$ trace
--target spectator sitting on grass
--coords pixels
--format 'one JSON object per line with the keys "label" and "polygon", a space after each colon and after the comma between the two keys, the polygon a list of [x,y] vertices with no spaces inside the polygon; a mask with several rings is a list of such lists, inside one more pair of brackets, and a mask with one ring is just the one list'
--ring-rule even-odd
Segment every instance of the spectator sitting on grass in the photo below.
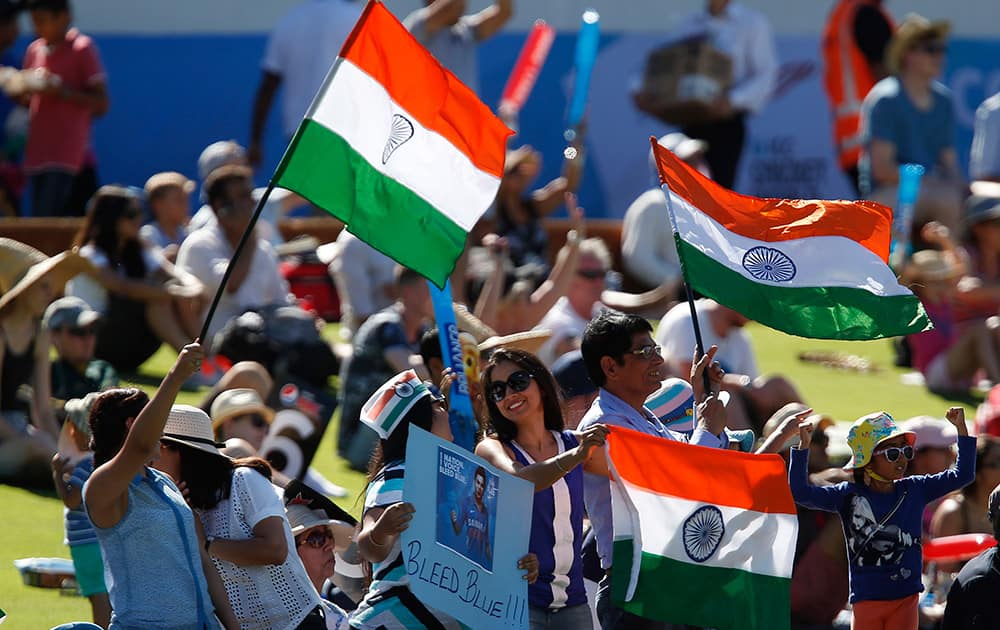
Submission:
{"label": "spectator sitting on grass", "polygon": [[67,296],[54,301],[46,310],[42,325],[48,330],[58,357],[51,365],[51,381],[52,395],[55,399],[66,400],[83,397],[90,393],[118,386],[119,380],[118,374],[110,363],[94,358],[96,343],[96,323],[101,316],[79,297]]}
{"label": "spectator sitting on grass", "polygon": [[56,491],[65,506],[64,512],[66,543],[69,547],[80,592],[90,602],[94,623],[104,628],[110,627],[111,606],[104,577],[104,565],[100,547],[92,523],[83,506],[82,491],[94,468],[93,454],[89,449],[91,434],[89,424],[90,411],[98,394],[93,392],[82,398],[75,398],[66,402],[67,421],[64,425],[63,430],[74,453],[57,453],[52,459],[53,479]]}
{"label": "spectator sitting on grass", "polygon": [[[239,388],[221,392],[212,404],[210,416],[215,437],[218,441],[227,443],[224,451],[227,455],[244,457],[258,454],[274,417],[274,411],[262,403],[260,395],[252,388]],[[241,449],[238,454],[230,449]]]}
{"label": "spectator sitting on grass", "polygon": [[178,172],[161,172],[155,174],[148,179],[144,187],[146,202],[153,216],[153,220],[140,228],[139,236],[147,246],[159,250],[163,257],[172,262],[176,262],[179,247],[188,234],[187,225],[190,213],[190,195],[194,189],[194,183]]}

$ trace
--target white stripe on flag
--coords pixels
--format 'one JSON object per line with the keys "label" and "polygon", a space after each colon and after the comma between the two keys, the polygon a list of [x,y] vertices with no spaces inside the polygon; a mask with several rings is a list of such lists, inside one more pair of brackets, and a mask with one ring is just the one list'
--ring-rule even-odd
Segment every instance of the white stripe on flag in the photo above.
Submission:
{"label": "white stripe on flag", "polygon": [[[721,264],[757,283],[785,287],[846,287],[864,289],[876,295],[910,295],[909,291],[900,285],[892,270],[871,251],[848,238],[836,236],[820,236],[773,242],[758,241],[732,232],[705,213],[698,210],[683,198],[664,187],[664,193],[669,194],[678,233],[682,240],[702,251]],[[768,281],[751,275],[743,265],[745,254],[755,246],[776,249],[785,254],[795,265],[795,275],[788,281]]]}
{"label": "white stripe on flag", "polygon": [[[466,156],[441,135],[424,127],[398,103],[394,102],[383,86],[348,60],[340,58],[326,91],[312,114],[312,119],[340,136],[374,168],[410,189],[466,231],[470,231],[483,211],[493,202],[499,182],[498,178],[478,169]],[[383,154],[396,114],[406,118],[413,128],[412,136],[399,145],[383,165]]]}

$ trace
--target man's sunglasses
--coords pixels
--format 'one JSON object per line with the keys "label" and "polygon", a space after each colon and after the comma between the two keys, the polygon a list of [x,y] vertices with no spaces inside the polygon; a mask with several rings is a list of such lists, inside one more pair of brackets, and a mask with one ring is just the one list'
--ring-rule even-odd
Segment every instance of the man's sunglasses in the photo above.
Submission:
{"label": "man's sunglasses", "polygon": [[529,386],[533,377],[532,374],[524,370],[519,370],[510,375],[506,381],[491,381],[489,388],[490,394],[494,402],[501,402],[507,395],[508,387],[512,392],[517,393],[525,391]]}
{"label": "man's sunglasses", "polygon": [[327,528],[322,528],[313,531],[299,541],[299,546],[307,545],[315,549],[321,549],[326,545],[327,541],[334,541],[334,534]]}
{"label": "man's sunglasses", "polygon": [[640,357],[644,360],[650,360],[655,356],[660,355],[661,351],[661,346],[657,345],[646,345],[638,349],[629,351],[633,355]]}
{"label": "man's sunglasses", "polygon": [[903,447],[890,447],[873,451],[872,456],[883,454],[889,462],[896,462],[901,455],[907,460],[912,460],[914,457],[914,448],[908,445]]}

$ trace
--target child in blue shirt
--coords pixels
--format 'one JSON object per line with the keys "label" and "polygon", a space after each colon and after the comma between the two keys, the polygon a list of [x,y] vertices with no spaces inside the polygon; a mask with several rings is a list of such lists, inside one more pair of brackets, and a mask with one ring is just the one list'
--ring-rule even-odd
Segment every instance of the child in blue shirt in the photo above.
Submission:
{"label": "child in blue shirt", "polygon": [[854,481],[823,487],[811,485],[808,480],[808,458],[812,427],[808,422],[800,425],[801,446],[791,451],[789,482],[796,503],[809,508],[839,513],[846,538],[850,578],[850,601],[853,606],[853,628],[916,628],[918,624],[918,595],[922,590],[921,517],[926,504],[972,482],[975,477],[976,440],[968,435],[962,408],[952,406],[945,416],[959,431],[957,467],[939,474],[905,477],[908,463],[913,457],[914,433],[901,430],[887,412],[877,412],[861,418],[852,425],[848,435],[852,456],[846,467],[854,470]]}

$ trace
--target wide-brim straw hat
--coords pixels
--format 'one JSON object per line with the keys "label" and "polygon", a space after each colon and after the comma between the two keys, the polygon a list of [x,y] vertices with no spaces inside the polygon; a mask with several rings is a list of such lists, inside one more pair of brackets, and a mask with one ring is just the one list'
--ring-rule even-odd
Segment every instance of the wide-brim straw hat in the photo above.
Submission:
{"label": "wide-brim straw hat", "polygon": [[257,391],[250,388],[237,388],[221,392],[211,404],[211,425],[213,430],[231,418],[247,414],[258,413],[270,424],[273,420],[275,413],[271,408],[265,405]]}
{"label": "wide-brim straw hat", "polygon": [[226,444],[215,441],[210,419],[204,411],[191,405],[175,404],[170,409],[161,439],[170,442],[183,445],[222,457],[227,457],[218,450]]}
{"label": "wide-brim straw hat", "polygon": [[553,331],[546,329],[540,329],[515,333],[507,335],[498,335],[490,337],[477,345],[480,352],[489,352],[499,348],[516,348],[536,355],[547,340],[552,337]]}
{"label": "wide-brim straw hat", "polygon": [[297,504],[287,504],[286,509],[286,514],[293,536],[296,536],[309,529],[320,526],[330,527],[334,536],[334,547],[339,551],[346,550],[350,544],[356,528],[350,524],[340,520],[330,518],[322,509],[310,509],[307,505]]}
{"label": "wide-brim straw hat", "polygon": [[889,43],[886,52],[886,64],[890,72],[899,73],[903,56],[918,42],[938,39],[942,40],[947,37],[951,29],[950,23],[946,21],[931,21],[917,13],[910,13],[903,19]]}
{"label": "wide-brim straw hat", "polygon": [[47,278],[52,282],[53,293],[61,293],[67,281],[80,273],[97,273],[92,265],[75,250],[63,252],[55,256],[47,256],[30,245],[11,239],[0,237],[0,316],[4,313],[14,301],[41,280]]}

